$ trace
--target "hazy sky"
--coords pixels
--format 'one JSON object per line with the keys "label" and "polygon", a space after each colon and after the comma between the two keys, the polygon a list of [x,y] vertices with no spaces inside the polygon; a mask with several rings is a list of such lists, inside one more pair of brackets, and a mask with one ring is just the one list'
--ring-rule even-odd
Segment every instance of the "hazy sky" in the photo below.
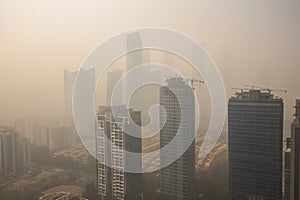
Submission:
{"label": "hazy sky", "polygon": [[109,0],[105,1],[94,0],[0,0],[0,92],[1,96],[0,105],[0,123],[6,123],[17,118],[33,115],[58,115],[63,113],[64,109],[63,86],[63,69],[77,70],[90,51],[100,43],[114,34],[135,28],[152,26],[173,29],[188,35],[205,44],[208,51],[219,67],[224,78],[228,96],[233,95],[232,87],[241,87],[249,84],[290,90],[288,94],[278,93],[286,101],[286,117],[290,120],[295,97],[300,97],[299,81],[300,71],[300,0],[187,0],[183,1],[169,0],[131,0],[125,1]]}

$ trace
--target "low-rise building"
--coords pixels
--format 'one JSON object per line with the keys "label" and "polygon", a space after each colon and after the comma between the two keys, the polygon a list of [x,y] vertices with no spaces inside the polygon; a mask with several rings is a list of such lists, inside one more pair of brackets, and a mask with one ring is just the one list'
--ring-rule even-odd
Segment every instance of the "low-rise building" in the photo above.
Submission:
{"label": "low-rise building", "polygon": [[59,192],[55,193],[49,193],[44,195],[39,198],[39,200],[70,200],[70,193],[66,192]]}

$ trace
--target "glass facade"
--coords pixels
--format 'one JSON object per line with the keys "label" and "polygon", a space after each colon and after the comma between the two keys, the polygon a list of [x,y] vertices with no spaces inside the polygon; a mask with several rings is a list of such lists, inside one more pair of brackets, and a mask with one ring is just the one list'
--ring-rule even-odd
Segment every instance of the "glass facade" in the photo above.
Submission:
{"label": "glass facade", "polygon": [[[161,87],[160,92],[160,103],[164,108],[166,112],[160,111],[161,119],[167,119],[160,133],[160,150],[161,148],[160,161],[163,167],[165,163],[171,160],[176,160],[176,161],[166,167],[161,169],[161,178],[160,182],[161,186],[161,192],[165,197],[167,199],[186,199],[190,200],[194,199],[194,181],[195,159],[195,142],[192,143],[184,154],[177,159],[175,159],[178,153],[178,150],[184,146],[184,143],[188,142],[187,139],[188,134],[192,134],[194,138],[195,130],[195,103],[193,89],[187,85],[183,79],[179,78],[172,78],[168,80],[168,87]],[[170,145],[166,148],[162,149],[174,139],[175,141],[175,145]],[[173,138],[177,135],[177,139]],[[178,134],[179,131],[183,134]]]}
{"label": "glass facade", "polygon": [[230,200],[278,200],[282,199],[282,157],[283,125],[283,103],[282,99],[275,98],[270,92],[263,92],[259,90],[243,90],[229,100],[228,111],[228,128],[229,162],[229,178]]}

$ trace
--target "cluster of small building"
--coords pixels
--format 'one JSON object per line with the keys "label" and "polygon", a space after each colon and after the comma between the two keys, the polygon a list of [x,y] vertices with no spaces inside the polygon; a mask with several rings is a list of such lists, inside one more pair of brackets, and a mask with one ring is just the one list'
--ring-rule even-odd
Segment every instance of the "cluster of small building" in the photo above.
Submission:
{"label": "cluster of small building", "polygon": [[26,170],[26,169],[30,164],[30,145],[28,140],[20,135],[20,134],[10,127],[0,126],[0,180],[14,177],[19,174]]}
{"label": "cluster of small building", "polygon": [[51,188],[43,192],[42,191],[42,196],[39,197],[38,200],[70,200],[74,199],[81,200],[89,200],[85,198],[82,198],[82,190],[80,187],[72,185],[62,185],[52,188]]}
{"label": "cluster of small building", "polygon": [[0,125],[0,178],[6,178],[13,177],[27,170],[31,163],[31,153],[30,153],[32,145],[41,147],[45,147],[51,151],[57,151],[68,148],[72,146],[78,142],[77,135],[71,118],[43,118],[39,119],[29,119],[19,120],[15,122],[14,127],[8,127]]}
{"label": "cluster of small building", "polygon": [[43,118],[27,119],[17,120],[14,125],[15,130],[21,135],[29,140],[30,144],[33,145],[47,148],[51,151],[56,151],[68,148],[75,144],[78,141],[74,125],[73,124],[73,119],[70,117],[58,117],[54,118]]}

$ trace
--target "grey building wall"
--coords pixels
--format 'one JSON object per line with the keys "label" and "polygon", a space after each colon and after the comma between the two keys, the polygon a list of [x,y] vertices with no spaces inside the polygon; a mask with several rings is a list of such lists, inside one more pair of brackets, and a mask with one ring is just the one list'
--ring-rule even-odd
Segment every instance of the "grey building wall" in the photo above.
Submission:
{"label": "grey building wall", "polygon": [[[165,118],[166,121],[160,132],[160,150],[161,148],[160,161],[163,167],[168,160],[173,160],[178,153],[178,151],[183,145],[187,141],[186,138],[188,135],[194,137],[195,133],[195,102],[193,90],[182,78],[170,78],[167,87],[161,87],[160,92],[160,103],[165,109],[166,113],[160,111],[161,119]],[[194,199],[194,191],[195,151],[195,142],[193,142],[185,153],[182,155],[174,162],[170,165],[160,170],[160,180],[161,194],[167,199]],[[161,149],[170,142],[176,135],[177,131],[182,133],[184,137],[179,137],[176,141],[175,145],[173,145],[164,150]],[[172,91],[176,92],[176,97],[175,95]],[[167,114],[167,117],[162,115]],[[181,127],[178,125],[182,123]],[[181,105],[178,103],[181,102]]]}
{"label": "grey building wall", "polygon": [[11,176],[15,176],[17,171],[17,144],[18,140],[17,137],[17,133],[12,129],[8,127],[0,127],[0,178],[3,178]]}
{"label": "grey building wall", "polygon": [[291,168],[290,164],[291,160],[291,138],[287,138],[286,141],[285,159],[284,172],[285,179],[284,180],[284,199],[286,200],[290,200],[291,198],[291,194],[290,196],[291,191],[290,184]]}
{"label": "grey building wall", "polygon": [[[142,146],[141,139],[133,137],[126,133],[124,130],[128,130],[135,131],[141,135],[141,128],[131,129],[132,124],[126,114],[125,114],[127,110],[125,106],[120,106],[117,116],[112,116],[112,108],[108,106],[101,106],[98,114],[96,142],[97,160],[97,175],[98,199],[121,199],[130,200],[142,198],[142,173],[128,173],[125,171],[128,164],[134,162],[140,169],[142,172],[142,157],[136,160],[130,160],[122,153],[118,149],[114,149],[110,144],[105,142],[104,136],[108,137],[112,143],[116,144],[120,149],[133,152],[140,153],[142,152]],[[129,112],[135,124],[141,126],[141,116],[140,112],[129,109]],[[111,168],[103,164],[105,162],[114,167]],[[99,130],[103,130],[102,134]]]}
{"label": "grey building wall", "polygon": [[278,200],[282,199],[282,161],[283,121],[283,100],[275,98],[270,92],[265,92],[258,90],[244,90],[239,92],[233,97],[229,99],[228,112],[228,132],[229,154],[229,187],[231,200],[246,200],[250,199],[261,200]]}
{"label": "grey building wall", "polygon": [[300,198],[300,148],[300,99],[296,100],[295,113],[295,118],[291,126],[291,138],[292,142],[291,147],[291,177],[290,175],[291,181],[291,199],[294,200],[299,200]]}

